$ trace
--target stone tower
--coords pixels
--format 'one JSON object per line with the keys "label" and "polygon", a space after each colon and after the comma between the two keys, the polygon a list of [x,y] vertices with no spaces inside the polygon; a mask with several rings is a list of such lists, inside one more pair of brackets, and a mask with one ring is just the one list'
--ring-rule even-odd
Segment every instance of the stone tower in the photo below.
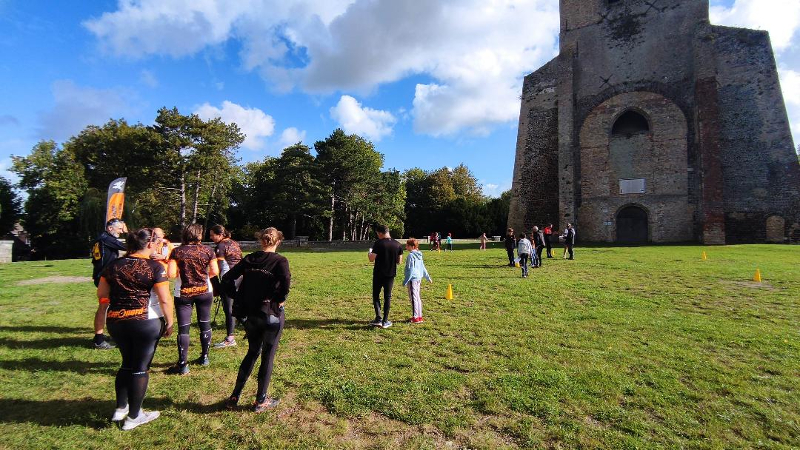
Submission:
{"label": "stone tower", "polygon": [[773,241],[780,242],[800,231],[800,172],[767,32],[710,25],[708,0],[561,0],[560,55],[524,79],[509,223],[516,230],[530,230],[531,226],[552,223],[563,229],[567,222],[575,223],[579,238],[585,241],[636,243],[697,241],[712,244]]}

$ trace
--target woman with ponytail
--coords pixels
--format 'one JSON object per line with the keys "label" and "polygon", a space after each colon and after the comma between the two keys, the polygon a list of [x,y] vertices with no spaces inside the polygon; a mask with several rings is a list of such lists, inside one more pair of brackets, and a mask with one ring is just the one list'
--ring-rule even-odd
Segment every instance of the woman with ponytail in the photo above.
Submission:
{"label": "woman with ponytail", "polygon": [[[230,410],[237,405],[242,391],[247,380],[251,374],[256,361],[261,355],[261,362],[258,374],[258,386],[254,411],[261,412],[274,407],[279,403],[277,399],[266,397],[273,367],[274,358],[284,325],[284,304],[289,293],[291,276],[287,259],[275,252],[283,239],[283,234],[275,228],[270,227],[257,234],[262,250],[248,255],[222,277],[223,291],[228,295],[235,298],[233,313],[244,325],[249,346],[248,351],[241,364],[233,391],[226,403]],[[241,283],[237,289],[236,280],[242,276]]]}
{"label": "woman with ponytail", "polygon": [[[219,267],[220,276],[224,276],[228,271],[241,261],[242,257],[242,252],[238,243],[231,239],[231,234],[223,225],[215,225],[209,229],[209,237],[216,245],[215,253]],[[220,294],[222,301],[227,334],[225,339],[214,346],[216,348],[224,348],[236,345],[234,333],[235,323],[235,319],[232,312],[233,298],[222,293]],[[236,283],[240,282],[239,278]]]}

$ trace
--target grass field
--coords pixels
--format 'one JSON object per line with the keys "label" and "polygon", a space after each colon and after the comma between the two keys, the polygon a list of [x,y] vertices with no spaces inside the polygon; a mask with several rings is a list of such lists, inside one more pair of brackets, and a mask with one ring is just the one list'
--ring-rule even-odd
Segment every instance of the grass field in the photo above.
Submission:
{"label": "grass field", "polygon": [[[750,246],[718,247],[576,248],[576,261],[550,259],[528,279],[521,279],[519,270],[504,266],[504,250],[424,253],[434,284],[423,284],[424,324],[409,325],[410,305],[399,281],[395,285],[391,329],[383,330],[366,327],[373,314],[370,293],[371,270],[364,252],[287,252],[295,281],[286,308],[287,324],[278,353],[270,393],[283,399],[275,411],[257,415],[244,408],[230,413],[222,408],[245,350],[242,329],[237,329],[238,347],[213,351],[209,368],[193,366],[189,377],[166,376],[163,371],[177,359],[174,337],[162,340],[155,358],[145,408],[162,410],[161,419],[127,433],[108,423],[114,408],[113,378],[120,361],[119,352],[88,349],[95,303],[92,282],[73,280],[91,274],[89,260],[26,262],[0,266],[0,448],[464,448],[800,448],[800,246]],[[198,330],[193,327],[190,359],[199,353]],[[252,402],[256,385],[251,378],[241,404]],[[220,312],[213,341],[225,336]],[[447,283],[453,284],[455,300],[444,300]],[[756,266],[762,271],[764,283],[751,282]]]}

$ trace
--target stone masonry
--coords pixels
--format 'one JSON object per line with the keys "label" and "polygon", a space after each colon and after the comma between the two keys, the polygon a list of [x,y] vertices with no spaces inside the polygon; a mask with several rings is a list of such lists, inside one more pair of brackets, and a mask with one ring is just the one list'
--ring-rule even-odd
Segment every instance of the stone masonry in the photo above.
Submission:
{"label": "stone masonry", "polygon": [[579,239],[592,242],[701,242],[709,244],[756,242],[782,242],[793,233],[800,233],[800,172],[767,32],[710,25],[708,0],[561,0],[560,55],[524,79],[509,223],[518,232],[551,223],[562,230],[569,221],[575,225]]}

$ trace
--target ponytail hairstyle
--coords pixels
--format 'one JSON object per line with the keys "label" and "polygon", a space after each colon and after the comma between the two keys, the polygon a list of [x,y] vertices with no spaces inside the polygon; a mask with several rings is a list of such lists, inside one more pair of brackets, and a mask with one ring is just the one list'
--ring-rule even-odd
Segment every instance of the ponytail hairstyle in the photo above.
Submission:
{"label": "ponytail hairstyle", "polygon": [[270,227],[256,233],[255,236],[261,243],[264,248],[275,246],[284,240],[284,236],[282,232],[273,227]]}
{"label": "ponytail hairstyle", "polygon": [[182,230],[181,237],[182,244],[189,244],[201,241],[204,233],[204,229],[202,225],[197,223],[194,223],[187,226]]}
{"label": "ponytail hairstyle", "polygon": [[209,231],[224,238],[231,238],[231,234],[223,225],[217,224],[213,226],[212,226]]}
{"label": "ponytail hairstyle", "polygon": [[127,252],[130,254],[140,251],[146,248],[148,244],[152,243],[156,241],[156,236],[152,228],[142,228],[127,234],[126,241]]}

